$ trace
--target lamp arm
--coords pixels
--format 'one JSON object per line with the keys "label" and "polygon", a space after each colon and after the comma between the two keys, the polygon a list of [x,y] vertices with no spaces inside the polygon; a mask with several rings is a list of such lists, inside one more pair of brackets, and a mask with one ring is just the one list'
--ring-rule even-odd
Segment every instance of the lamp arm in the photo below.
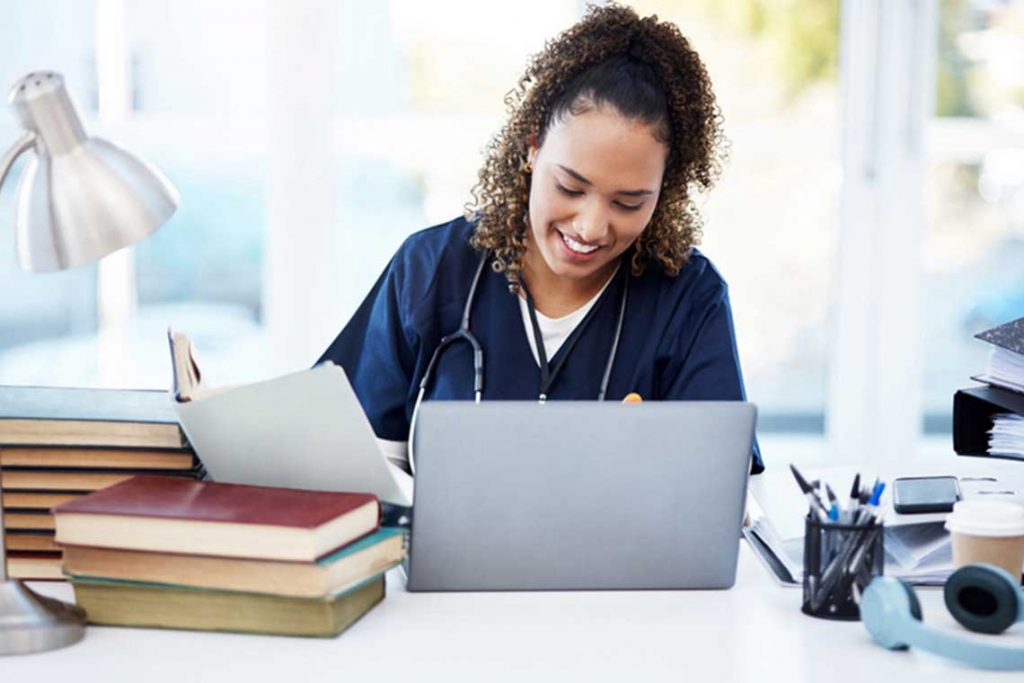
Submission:
{"label": "lamp arm", "polygon": [[2,187],[8,173],[19,156],[33,146],[36,140],[36,134],[31,131],[27,131],[22,136],[0,159],[0,187]]}
{"label": "lamp arm", "polygon": [[[36,133],[27,130],[0,159],[0,190],[6,178],[16,159],[23,153],[32,147],[36,139]],[[6,540],[3,523],[3,493],[0,489],[0,584],[8,578],[6,559]],[[2,466],[0,466],[0,472],[2,472]]]}
{"label": "lamp arm", "polygon": [[[8,149],[0,159],[0,190],[14,163],[19,156],[33,146],[37,135],[31,131],[27,131],[18,139],[12,147]],[[3,511],[2,507],[3,499],[2,491],[0,491],[0,584],[8,578],[6,559],[6,541],[3,523]]]}

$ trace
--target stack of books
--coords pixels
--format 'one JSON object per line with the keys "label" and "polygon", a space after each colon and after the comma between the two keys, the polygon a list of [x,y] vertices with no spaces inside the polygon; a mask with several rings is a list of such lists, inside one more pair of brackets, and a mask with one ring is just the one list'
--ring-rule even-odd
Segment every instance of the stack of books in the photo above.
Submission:
{"label": "stack of books", "polygon": [[56,508],[56,541],[65,549],[63,570],[72,583],[78,605],[84,609],[91,624],[247,632],[324,637],[337,635],[384,598],[384,573],[404,559],[404,533],[398,529],[380,527],[380,504],[373,494],[308,491],[140,476]]}
{"label": "stack of books", "polygon": [[145,472],[188,479],[203,478],[203,468],[181,431],[167,391],[122,390],[13,386],[0,386],[0,494],[8,575],[24,579],[60,579],[61,550],[54,542],[54,519],[50,508]]}
{"label": "stack of books", "polygon": [[992,345],[986,372],[971,378],[987,386],[959,390],[954,397],[954,449],[961,455],[987,455],[993,457],[1024,460],[1024,317],[979,333],[976,337]]}

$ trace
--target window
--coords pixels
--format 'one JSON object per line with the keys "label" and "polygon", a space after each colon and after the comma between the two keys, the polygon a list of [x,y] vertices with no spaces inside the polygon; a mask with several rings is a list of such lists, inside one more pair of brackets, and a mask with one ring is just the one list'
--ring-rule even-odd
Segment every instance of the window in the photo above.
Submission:
{"label": "window", "polygon": [[655,13],[661,18],[675,22],[703,59],[714,85],[732,150],[718,186],[711,191],[704,206],[705,227],[702,248],[722,272],[729,285],[748,396],[759,405],[759,433],[774,432],[821,434],[824,427],[829,327],[835,244],[838,226],[839,150],[838,107],[839,0],[804,4],[799,13],[778,3],[678,2],[669,1],[632,3],[641,14]]}
{"label": "window", "polygon": [[972,385],[968,377],[985,371],[989,345],[974,339],[974,334],[1024,315],[1024,68],[1024,2],[969,2],[965,0],[941,0],[940,5],[935,109],[929,132],[926,196],[927,220],[924,242],[925,299],[923,303],[923,333],[920,343],[925,362],[924,383],[924,432],[931,434],[949,434],[951,426],[952,395],[959,388]]}

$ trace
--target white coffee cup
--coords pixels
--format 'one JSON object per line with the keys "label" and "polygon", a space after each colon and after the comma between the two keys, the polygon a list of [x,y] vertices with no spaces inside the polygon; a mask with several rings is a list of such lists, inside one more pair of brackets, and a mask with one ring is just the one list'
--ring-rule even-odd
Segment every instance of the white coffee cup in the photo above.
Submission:
{"label": "white coffee cup", "polygon": [[986,563],[1000,566],[1019,579],[1024,565],[1024,506],[1008,501],[982,500],[967,500],[956,503],[945,524],[951,535],[954,567],[961,567],[969,564]]}

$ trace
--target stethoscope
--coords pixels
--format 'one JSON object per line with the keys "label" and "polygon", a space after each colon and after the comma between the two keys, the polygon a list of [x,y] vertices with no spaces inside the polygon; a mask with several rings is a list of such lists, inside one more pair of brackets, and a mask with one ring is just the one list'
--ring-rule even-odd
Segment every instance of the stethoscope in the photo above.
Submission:
{"label": "stethoscope", "polygon": [[[411,418],[408,444],[410,469],[415,476],[415,463],[413,453],[414,432],[419,409],[436,369],[440,357],[447,348],[460,340],[465,340],[473,348],[474,376],[474,396],[476,404],[481,402],[484,382],[484,355],[482,346],[470,328],[470,318],[478,286],[490,255],[489,251],[483,253],[474,275],[464,307],[460,325],[455,331],[442,337],[423,374]],[[525,285],[521,283],[526,295],[529,313],[541,369],[541,385],[538,398],[539,403],[546,402],[550,388],[569,354],[597,309],[596,305],[590,310],[565,343],[567,347],[560,362],[552,369],[549,365],[532,297]],[[627,271],[624,275],[623,287],[616,326],[597,400],[605,401],[608,386],[625,318],[630,278]]]}

